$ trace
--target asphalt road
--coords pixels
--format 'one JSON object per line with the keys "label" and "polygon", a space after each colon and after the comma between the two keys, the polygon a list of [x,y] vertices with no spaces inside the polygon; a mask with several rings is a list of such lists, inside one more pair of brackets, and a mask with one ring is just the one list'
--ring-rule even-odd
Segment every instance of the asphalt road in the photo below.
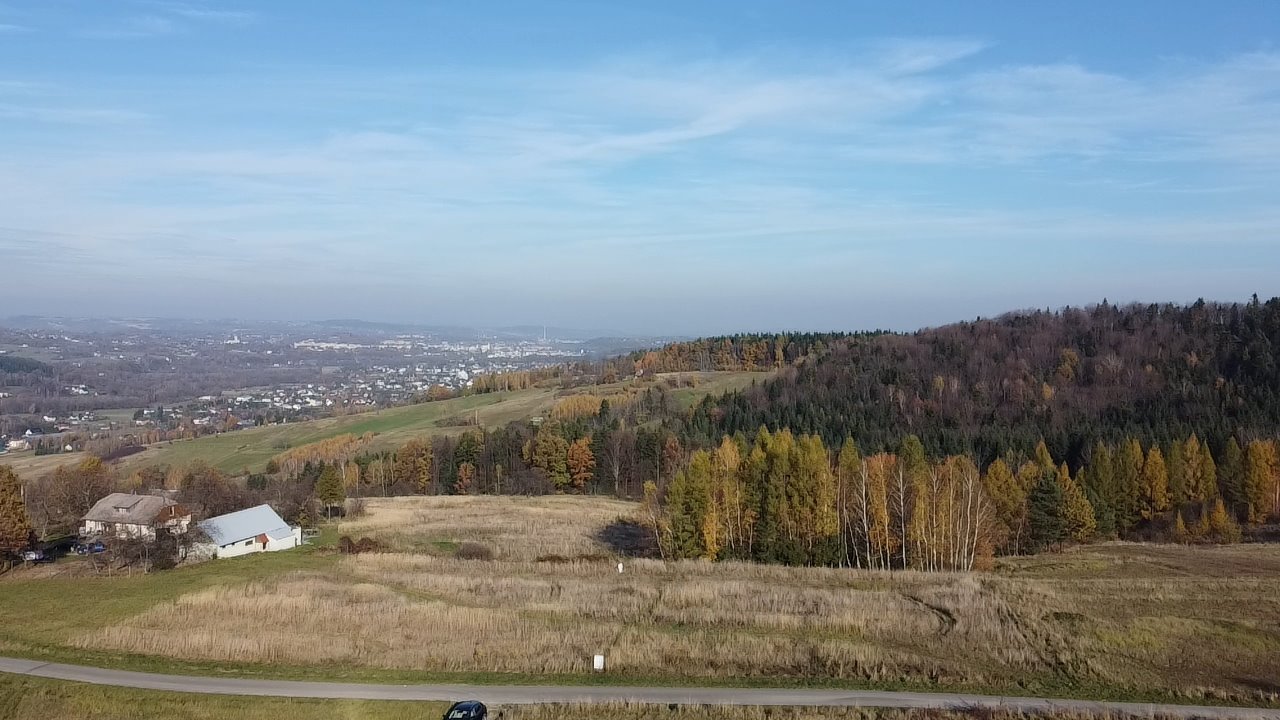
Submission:
{"label": "asphalt road", "polygon": [[1119,712],[1142,716],[1160,715],[1181,718],[1265,719],[1280,720],[1280,710],[1092,701],[934,693],[807,689],[631,687],[614,686],[386,685],[204,677],[143,673],[0,657],[0,672],[54,679],[150,690],[213,694],[309,698],[428,701],[477,699],[491,705],[612,702],[768,706],[842,706],[951,709],[973,707],[1007,708],[1029,711],[1064,710],[1084,712]]}

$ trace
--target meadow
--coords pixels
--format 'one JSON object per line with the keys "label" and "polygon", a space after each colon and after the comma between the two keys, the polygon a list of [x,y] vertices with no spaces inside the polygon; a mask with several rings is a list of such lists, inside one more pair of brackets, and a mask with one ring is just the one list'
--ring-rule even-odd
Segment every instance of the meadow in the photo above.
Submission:
{"label": "meadow", "polygon": [[[21,572],[0,580],[0,614],[31,619],[0,626],[0,651],[66,661],[96,662],[145,669],[396,682],[433,678],[476,681],[823,685],[940,689],[1124,699],[1275,703],[1280,669],[1280,551],[1273,546],[1185,547],[1116,543],[1091,546],[1057,554],[1003,560],[993,574],[894,572],[620,559],[603,539],[608,528],[637,507],[615,499],[563,497],[419,497],[369,500],[367,516],[344,524],[338,532],[379,541],[387,552],[343,556],[323,547],[216,562],[151,575],[116,578],[23,578]],[[462,543],[482,543],[494,559],[468,560],[454,556]],[[593,654],[606,654],[610,671],[602,677],[589,672]]]}
{"label": "meadow", "polygon": [[488,426],[500,425],[544,412],[554,403],[555,392],[547,388],[467,396],[452,399],[308,421],[264,426],[181,441],[158,443],[124,460],[125,467],[157,464],[183,466],[202,460],[227,473],[238,473],[246,469],[252,472],[261,472],[269,459],[287,449],[345,434],[361,435],[372,432],[375,436],[371,450],[391,450],[416,437],[461,433],[465,428],[460,424],[463,418]]}

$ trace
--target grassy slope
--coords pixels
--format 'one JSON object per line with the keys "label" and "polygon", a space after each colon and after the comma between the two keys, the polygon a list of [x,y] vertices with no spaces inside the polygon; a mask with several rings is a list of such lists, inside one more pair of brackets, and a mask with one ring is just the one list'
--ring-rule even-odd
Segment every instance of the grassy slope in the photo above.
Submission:
{"label": "grassy slope", "polygon": [[769,372],[750,372],[740,371],[737,372],[687,373],[674,373],[660,374],[658,378],[669,378],[676,382],[680,379],[696,378],[697,383],[695,387],[681,387],[671,392],[672,400],[680,407],[687,409],[707,395],[718,395],[727,392],[745,389],[755,383],[762,382],[773,374]]}
{"label": "grassy slope", "polygon": [[7,453],[0,456],[0,465],[8,465],[21,477],[25,478],[36,477],[52,472],[59,466],[78,463],[86,457],[85,453],[79,452],[45,455],[35,455],[34,451],[25,451],[18,453]]}
{"label": "grassy slope", "polygon": [[[0,578],[0,617],[7,619],[0,627],[0,652],[21,650],[39,653],[58,647],[70,637],[140,613],[160,602],[174,599],[183,594],[212,586],[237,585],[297,570],[319,571],[333,567],[337,558],[327,547],[313,546],[297,551],[251,555],[233,562],[210,562],[162,573],[86,577],[75,575],[27,580],[19,577]],[[336,535],[331,528],[322,538],[323,545],[331,544]],[[79,558],[69,558],[59,562],[68,566],[85,562]]]}
{"label": "grassy slope", "polygon": [[305,422],[259,427],[186,441],[158,444],[127,459],[126,464],[131,467],[141,464],[185,464],[201,459],[226,472],[238,472],[244,468],[259,472],[271,457],[281,452],[283,446],[294,447],[348,433],[355,434],[376,433],[375,449],[391,449],[418,435],[457,433],[463,428],[446,425],[454,418],[475,413],[484,426],[500,425],[538,413],[550,407],[554,398],[552,390],[534,389],[521,391],[480,395]]}

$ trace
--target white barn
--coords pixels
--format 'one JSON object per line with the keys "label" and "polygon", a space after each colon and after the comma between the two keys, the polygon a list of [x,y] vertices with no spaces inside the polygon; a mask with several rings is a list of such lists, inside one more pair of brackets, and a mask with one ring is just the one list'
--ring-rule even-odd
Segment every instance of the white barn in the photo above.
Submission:
{"label": "white barn", "polygon": [[291,527],[269,506],[265,504],[199,521],[198,526],[210,540],[202,550],[213,558],[225,558],[260,552],[270,552],[294,548],[302,544],[300,527]]}

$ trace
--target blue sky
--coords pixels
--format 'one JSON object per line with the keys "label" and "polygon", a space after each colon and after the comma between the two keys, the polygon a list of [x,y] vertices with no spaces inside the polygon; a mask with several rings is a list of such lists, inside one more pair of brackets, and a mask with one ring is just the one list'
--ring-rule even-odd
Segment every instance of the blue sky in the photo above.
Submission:
{"label": "blue sky", "polygon": [[754,329],[917,327],[1020,308],[1111,301],[1231,300],[1280,291],[1280,4],[1272,2],[637,2],[449,2],[0,0],[0,313],[309,319],[336,317],[485,325],[528,323],[662,333],[707,333]]}

